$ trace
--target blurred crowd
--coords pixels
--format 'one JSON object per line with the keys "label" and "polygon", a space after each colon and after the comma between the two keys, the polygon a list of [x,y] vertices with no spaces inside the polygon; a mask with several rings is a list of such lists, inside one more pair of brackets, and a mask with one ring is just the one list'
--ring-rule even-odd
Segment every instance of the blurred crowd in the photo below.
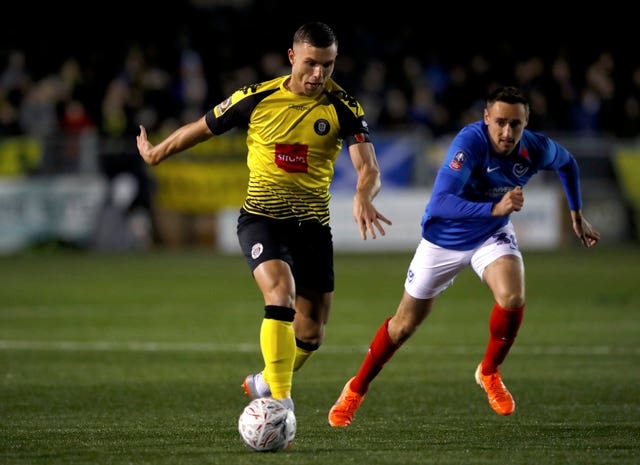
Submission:
{"label": "blurred crowd", "polygon": [[[364,106],[368,123],[375,130],[422,130],[426,135],[436,137],[454,132],[466,123],[480,118],[485,96],[494,85],[515,84],[528,93],[532,106],[530,128],[550,132],[632,139],[640,136],[640,60],[604,44],[584,50],[579,46],[537,47],[533,42],[519,49],[506,43],[494,44],[484,52],[446,46],[430,39],[428,47],[418,43],[420,30],[412,29],[391,38],[388,34],[378,35],[364,26],[348,28],[340,24],[336,29],[340,40],[340,52],[334,76],[336,81],[357,97]],[[230,24],[242,24],[246,17],[225,18],[217,10],[215,22],[203,14],[194,29],[176,28],[172,36],[164,29],[162,42],[133,40],[106,53],[86,53],[86,47],[50,56],[45,63],[31,47],[0,48],[0,137],[18,135],[47,136],[95,131],[106,137],[130,137],[138,133],[138,124],[144,124],[150,132],[165,132],[196,118],[241,86],[290,72],[286,54],[292,31],[257,44],[228,39]]]}
{"label": "blurred crowd", "polygon": [[[395,0],[385,6],[329,0],[302,9],[300,3],[284,0],[168,0],[160,6],[157,2],[112,0],[74,9],[62,2],[37,4],[38,17],[44,19],[35,26],[32,2],[12,4],[13,13],[0,30],[0,176],[28,173],[33,176],[70,173],[101,174],[108,180],[108,192],[98,223],[93,245],[100,249],[139,247],[155,243],[188,243],[199,234],[191,216],[165,211],[158,215],[154,205],[155,181],[136,152],[136,137],[142,123],[152,136],[162,136],[185,123],[197,119],[240,87],[291,72],[287,54],[295,28],[308,19],[325,21],[335,29],[339,40],[339,53],[334,74],[335,80],[362,103],[373,136],[386,131],[420,132],[422,142],[450,136],[467,123],[481,118],[486,95],[496,85],[517,85],[529,95],[532,109],[529,127],[554,136],[575,136],[598,153],[601,141],[640,143],[640,56],[627,41],[613,35],[632,35],[636,27],[623,27],[616,11],[616,30],[603,35],[582,16],[579,33],[549,23],[556,18],[540,8],[540,22],[528,14],[526,20],[488,8],[486,21],[456,4],[451,14],[414,14],[415,2]],[[603,171],[600,158],[588,157],[585,172]],[[210,230],[210,215],[203,215],[203,229]],[[598,10],[598,24],[605,24],[602,11]]]}

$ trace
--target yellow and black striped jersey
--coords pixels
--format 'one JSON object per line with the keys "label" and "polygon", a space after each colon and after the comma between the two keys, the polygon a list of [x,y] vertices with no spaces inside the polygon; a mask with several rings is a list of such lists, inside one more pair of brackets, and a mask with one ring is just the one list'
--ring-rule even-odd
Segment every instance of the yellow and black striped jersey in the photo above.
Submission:
{"label": "yellow and black striped jersey", "polygon": [[347,144],[369,141],[369,134],[361,105],[332,80],[328,81],[322,94],[315,97],[298,96],[283,86],[290,76],[283,76],[272,80],[242,87],[206,114],[206,121],[213,134],[219,135],[235,127],[245,128],[247,132],[249,182],[243,208],[252,213],[279,219],[296,218],[301,221],[314,219],[325,225],[329,223],[329,189],[334,173],[334,165],[345,140]]}

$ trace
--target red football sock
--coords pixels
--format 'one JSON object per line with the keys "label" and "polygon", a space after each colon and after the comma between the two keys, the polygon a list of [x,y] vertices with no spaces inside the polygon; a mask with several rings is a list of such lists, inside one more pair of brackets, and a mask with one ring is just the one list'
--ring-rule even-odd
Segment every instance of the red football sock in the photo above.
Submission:
{"label": "red football sock", "polygon": [[523,317],[524,307],[507,309],[502,307],[496,303],[493,307],[489,322],[490,336],[484,357],[482,361],[482,373],[485,375],[495,373],[506,357],[511,347],[515,341]]}
{"label": "red football sock", "polygon": [[378,330],[372,341],[367,354],[357,374],[350,385],[351,390],[363,395],[367,392],[369,385],[382,369],[384,365],[393,355],[400,346],[393,343],[390,338],[387,329],[388,323],[391,318],[387,318]]}

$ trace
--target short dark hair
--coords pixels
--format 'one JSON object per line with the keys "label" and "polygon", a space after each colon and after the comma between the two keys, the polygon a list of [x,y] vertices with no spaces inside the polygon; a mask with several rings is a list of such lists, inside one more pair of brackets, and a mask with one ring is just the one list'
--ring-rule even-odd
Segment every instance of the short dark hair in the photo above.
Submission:
{"label": "short dark hair", "polygon": [[528,100],[523,93],[520,92],[516,87],[510,86],[503,86],[495,89],[489,94],[486,101],[488,106],[490,106],[497,101],[512,104],[523,104],[526,110],[529,111],[529,104]]}
{"label": "short dark hair", "polygon": [[327,48],[334,44],[337,44],[337,38],[333,30],[327,25],[321,22],[308,22],[299,27],[294,34],[293,39],[293,43],[307,43],[314,47],[323,48]]}

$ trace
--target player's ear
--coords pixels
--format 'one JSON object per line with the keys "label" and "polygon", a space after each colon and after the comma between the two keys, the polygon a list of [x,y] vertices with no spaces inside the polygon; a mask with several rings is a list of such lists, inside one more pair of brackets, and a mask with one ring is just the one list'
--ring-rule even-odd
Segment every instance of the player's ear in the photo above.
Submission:
{"label": "player's ear", "polygon": [[295,60],[295,53],[293,49],[291,48],[289,49],[288,50],[288,58],[291,65],[293,65]]}
{"label": "player's ear", "polygon": [[487,125],[489,125],[490,120],[489,119],[489,112],[487,108],[485,108],[483,114],[484,119],[484,123]]}

